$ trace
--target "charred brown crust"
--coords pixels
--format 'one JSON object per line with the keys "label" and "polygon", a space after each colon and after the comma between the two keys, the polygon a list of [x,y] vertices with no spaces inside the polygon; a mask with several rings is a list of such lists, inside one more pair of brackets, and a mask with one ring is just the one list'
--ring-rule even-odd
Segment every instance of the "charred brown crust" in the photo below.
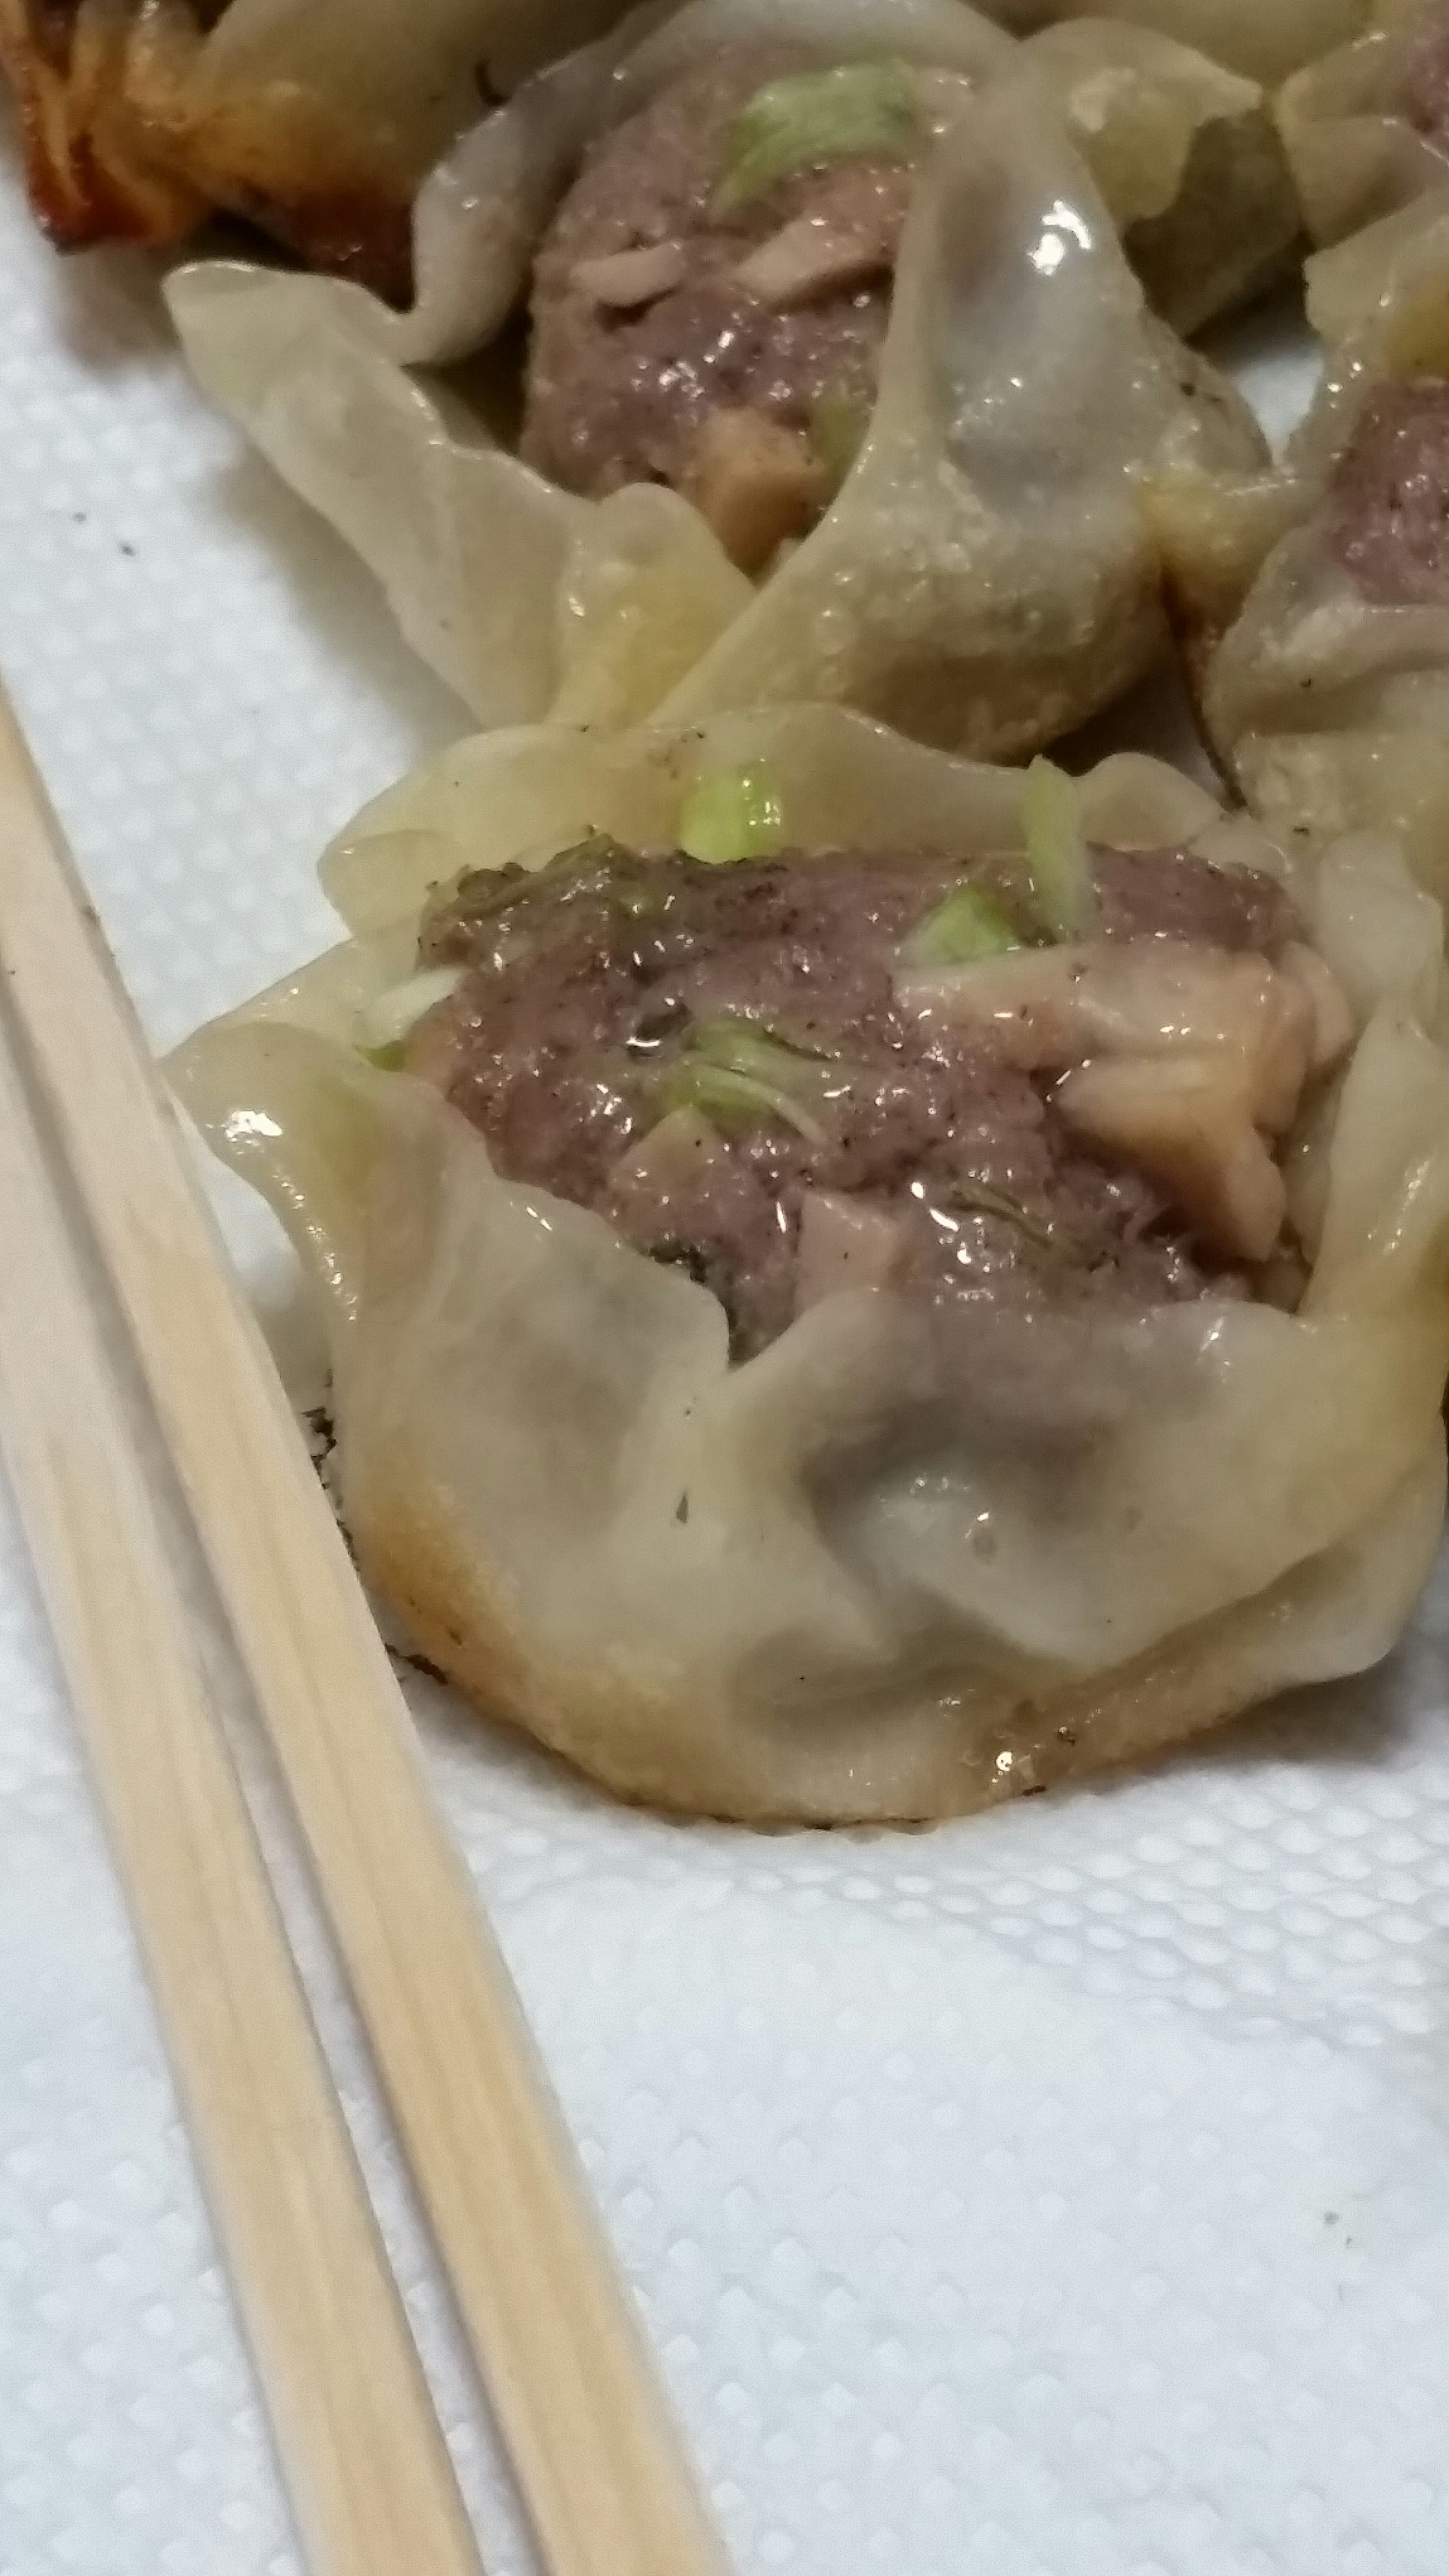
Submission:
{"label": "charred brown crust", "polygon": [[308,269],[347,279],[366,287],[396,308],[406,307],[414,296],[411,202],[380,187],[337,185],[328,189],[282,197],[235,182],[214,196],[214,205],[255,223]]}
{"label": "charred brown crust", "polygon": [[[151,133],[135,104],[131,59],[145,0],[0,0],[0,61],[17,100],[31,204],[46,233],[63,249],[77,249],[110,239],[163,244],[184,237],[205,211],[205,199]],[[155,43],[163,50],[193,50],[202,30],[190,11],[172,10],[164,1]]]}
{"label": "charred brown crust", "polygon": [[272,104],[238,96],[220,105],[198,99],[194,75],[202,43],[228,3],[215,0],[0,0],[0,63],[17,100],[32,209],[52,241],[68,251],[112,240],[164,246],[182,240],[212,209],[251,220],[308,266],[351,278],[402,305],[412,293],[411,198],[416,174],[374,166],[355,141],[331,123],[319,103],[300,103],[284,122]]}

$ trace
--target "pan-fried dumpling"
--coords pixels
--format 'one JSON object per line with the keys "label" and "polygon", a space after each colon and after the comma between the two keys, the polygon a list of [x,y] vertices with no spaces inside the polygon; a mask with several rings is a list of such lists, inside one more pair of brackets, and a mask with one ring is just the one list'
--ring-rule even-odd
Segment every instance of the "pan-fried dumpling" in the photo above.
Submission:
{"label": "pan-fried dumpling", "polygon": [[1373,17],[1373,0],[1109,0],[990,0],[989,13],[1018,34],[1082,18],[1116,21],[1172,38],[1247,78],[1273,87],[1305,64],[1356,36]]}
{"label": "pan-fried dumpling", "polygon": [[45,226],[66,247],[117,237],[161,242],[181,237],[213,206],[255,219],[311,265],[358,278],[402,304],[410,298],[410,206],[423,175],[477,119],[480,99],[507,92],[547,57],[582,42],[620,14],[622,0],[58,0],[0,0],[0,61],[19,102],[32,201]]}
{"label": "pan-fried dumpling", "polygon": [[1203,707],[1210,734],[1250,803],[1276,834],[1298,833],[1317,843],[1355,828],[1391,829],[1434,894],[1449,890],[1449,222],[1447,192],[1310,264],[1310,310],[1330,347],[1322,389],[1279,474],[1217,498],[1226,556],[1246,530],[1243,568],[1255,576],[1216,648],[1200,655]]}
{"label": "pan-fried dumpling", "polygon": [[1303,69],[1285,85],[1278,102],[1278,120],[1310,231],[1319,244],[1334,244],[1449,179],[1449,9],[1444,0],[1381,0],[1362,34]]}
{"label": "pan-fried dumpling", "polygon": [[[604,46],[551,69],[484,125],[419,204],[420,305],[401,317],[345,285],[221,264],[185,271],[170,289],[180,331],[201,379],[383,578],[407,634],[486,724],[554,715],[615,722],[805,696],[849,702],[932,741],[998,756],[1029,750],[1078,724],[1143,672],[1163,646],[1156,567],[1134,498],[1135,477],[1178,458],[1235,466],[1263,453],[1243,404],[1148,315],[1087,175],[1024,85],[1005,83],[978,105],[973,86],[1003,62],[1004,38],[953,0],[699,0],[637,44]],[[533,329],[521,444],[406,367],[495,338],[532,276]]]}
{"label": "pan-fried dumpling", "polygon": [[1066,118],[1070,138],[1088,163],[1121,235],[1124,249],[1155,310],[1183,335],[1191,333],[1276,283],[1290,269],[1301,226],[1296,194],[1265,90],[1166,35],[1107,16],[1064,21],[1027,40],[1020,66]]}
{"label": "pan-fried dumpling", "polygon": [[[327,874],[356,931],[346,947],[187,1045],[173,1065],[179,1092],[219,1151],[268,1195],[294,1236],[328,1316],[342,1509],[365,1570],[428,1656],[475,1697],[627,1796],[743,1819],[880,1820],[952,1813],[1163,1745],[1285,1685],[1362,1669],[1398,1635],[1438,1541],[1445,1497],[1440,1396],[1449,1359],[1449,1067],[1421,1023],[1439,966],[1438,912],[1376,853],[1330,853],[1300,898],[1265,838],[1158,763],[1121,756],[1084,779],[983,770],[893,738],[842,710],[780,708],[623,737],[537,729],[466,744],[364,815]],[[1428,916],[1390,951],[1374,940],[1385,886]]]}

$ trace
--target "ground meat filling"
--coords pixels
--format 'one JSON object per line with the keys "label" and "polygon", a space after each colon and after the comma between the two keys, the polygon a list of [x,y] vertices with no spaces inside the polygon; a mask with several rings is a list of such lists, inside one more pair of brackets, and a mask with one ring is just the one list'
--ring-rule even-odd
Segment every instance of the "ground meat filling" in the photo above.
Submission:
{"label": "ground meat filling", "polygon": [[[845,1284],[887,1285],[931,1302],[1109,1300],[1125,1310],[1247,1288],[1247,1275],[1202,1251],[1187,1220],[1143,1174],[1086,1145],[1054,1106],[1051,1080],[1015,1069],[988,1040],[903,1015],[894,992],[902,947],[966,878],[947,860],[843,850],[710,867],[678,854],[638,856],[596,839],[531,877],[518,870],[468,876],[436,905],[421,935],[420,968],[463,967],[463,981],[418,1024],[407,1044],[406,1069],[435,1083],[484,1136],[498,1171],[603,1213],[640,1251],[681,1267],[720,1296],[737,1358],[759,1351],[817,1297]],[[1187,854],[1098,853],[1095,872],[1106,940],[1162,936],[1211,949],[1275,951],[1297,931],[1291,905],[1266,878],[1217,871]],[[971,879],[1031,937],[1028,897],[1000,862]]]}
{"label": "ground meat filling", "polygon": [[649,106],[593,145],[541,248],[535,268],[523,456],[565,488],[598,497],[637,480],[667,482],[696,502],[742,567],[759,571],[782,542],[807,530],[833,497],[870,420],[901,232],[911,196],[913,134],[923,146],[930,129],[924,97],[917,125],[906,66],[847,65],[826,76],[880,82],[887,107],[895,96],[894,142],[882,156],[826,157],[730,199],[743,113],[778,83],[821,74],[819,59],[788,45],[729,48],[662,91]]}
{"label": "ground meat filling", "polygon": [[1449,157],[1449,8],[1436,11],[1414,42],[1409,54],[1402,100],[1403,112],[1408,122],[1437,150]]}
{"label": "ground meat filling", "polygon": [[1425,377],[1386,383],[1371,395],[1335,477],[1329,530],[1336,551],[1367,603],[1386,606],[1449,605],[1449,381]]}

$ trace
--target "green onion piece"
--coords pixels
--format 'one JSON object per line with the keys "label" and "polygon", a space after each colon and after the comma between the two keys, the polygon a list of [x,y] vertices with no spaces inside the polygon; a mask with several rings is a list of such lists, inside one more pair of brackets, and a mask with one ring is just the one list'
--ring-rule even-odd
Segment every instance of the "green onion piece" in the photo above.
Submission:
{"label": "green onion piece", "polygon": [[[463,981],[466,970],[461,964],[424,970],[378,995],[358,1013],[356,1042],[359,1051],[376,1063],[398,1051],[399,1061],[404,1042],[420,1020],[440,1002],[450,997]],[[396,1069],[395,1064],[384,1064],[382,1069]]]}
{"label": "green onion piece", "polygon": [[727,1013],[698,1025],[691,1038],[691,1051],[726,1068],[774,1082],[819,1080],[817,1068],[829,1061],[806,1043],[738,1015]]}
{"label": "green onion piece", "polygon": [[1061,1249],[1058,1236],[1050,1225],[1007,1195],[963,1175],[952,1183],[949,1194],[954,1203],[967,1212],[994,1217],[1012,1226],[1040,1249],[1058,1253]]}
{"label": "green onion piece", "polygon": [[793,1127],[807,1142],[818,1147],[826,1141],[824,1129],[796,1099],[778,1086],[689,1052],[661,1071],[651,1086],[654,1099],[663,1113],[686,1108],[697,1112],[725,1133],[738,1132],[763,1124],[776,1123]]}
{"label": "green onion piece", "polygon": [[1089,937],[1096,927],[1097,906],[1074,781],[1048,760],[1039,756],[1027,768],[1021,796],[1021,820],[1028,868],[1039,918],[1053,939],[1065,941]]}
{"label": "green onion piece", "polygon": [[1019,950],[1026,944],[1004,907],[991,895],[967,884],[955,888],[910,934],[900,949],[903,961],[914,968],[969,963]]}
{"label": "green onion piece", "polygon": [[921,136],[916,89],[910,65],[890,59],[841,65],[826,71],[785,77],[764,85],[742,108],[731,129],[726,167],[712,199],[711,212],[718,219],[757,199],[795,173],[847,159],[910,162]]}
{"label": "green onion piece", "polygon": [[650,1077],[651,1096],[664,1110],[691,1108],[725,1129],[737,1131],[771,1121],[788,1125],[814,1146],[825,1143],[827,1131],[822,1119],[830,1098],[842,1088],[839,1073],[826,1060],[738,1015],[726,1013],[693,1029],[688,1047]]}
{"label": "green onion piece", "polygon": [[869,433],[872,418],[869,406],[841,390],[824,393],[813,406],[807,434],[810,446],[829,477],[832,490],[838,492],[852,470]]}
{"label": "green onion piece", "polygon": [[606,883],[618,869],[639,865],[636,856],[607,833],[590,832],[584,839],[551,853],[542,863],[511,861],[500,867],[465,869],[454,879],[431,888],[423,916],[424,929],[446,918],[477,926],[543,888],[546,893],[563,884]]}
{"label": "green onion piece", "polygon": [[710,773],[700,778],[686,796],[679,816],[678,845],[688,856],[710,864],[725,864],[773,855],[786,844],[781,798],[765,766],[748,766],[735,770]]}
{"label": "green onion piece", "polygon": [[1027,1242],[1047,1257],[1049,1264],[1058,1268],[1082,1268],[1088,1257],[1084,1244],[1071,1228],[1039,1217],[1008,1196],[968,1177],[958,1177],[951,1186],[950,1197],[962,1211],[995,1217],[1015,1228]]}

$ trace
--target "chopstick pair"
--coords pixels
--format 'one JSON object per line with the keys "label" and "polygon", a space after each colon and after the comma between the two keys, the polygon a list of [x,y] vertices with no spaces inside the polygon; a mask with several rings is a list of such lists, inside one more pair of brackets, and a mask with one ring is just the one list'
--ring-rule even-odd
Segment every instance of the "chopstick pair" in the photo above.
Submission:
{"label": "chopstick pair", "polygon": [[30,1102],[34,1083],[128,1334],[179,1486],[281,1769],[403,2147],[549,2576],[722,2576],[723,2562],[501,1958],[428,1793],[409,1713],[254,1321],[226,1265],[174,1123],[13,714],[0,697],[0,963],[18,1054],[0,1044],[0,1185],[10,1217],[0,1273],[0,1440],[78,1713],[311,2566],[321,2576],[466,2576],[480,2566],[442,2436],[191,1636],[189,1616]]}

